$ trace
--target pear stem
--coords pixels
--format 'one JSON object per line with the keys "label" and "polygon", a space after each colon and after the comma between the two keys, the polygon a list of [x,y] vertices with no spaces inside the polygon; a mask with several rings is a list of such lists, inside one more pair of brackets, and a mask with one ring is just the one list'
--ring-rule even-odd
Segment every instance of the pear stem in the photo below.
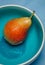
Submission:
{"label": "pear stem", "polygon": [[32,18],[35,12],[34,10],[30,17],[31,18]]}

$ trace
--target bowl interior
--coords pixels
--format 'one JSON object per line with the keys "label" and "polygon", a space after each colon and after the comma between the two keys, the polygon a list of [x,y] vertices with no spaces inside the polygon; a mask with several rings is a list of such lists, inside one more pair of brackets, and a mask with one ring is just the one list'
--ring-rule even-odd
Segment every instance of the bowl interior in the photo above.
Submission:
{"label": "bowl interior", "polygon": [[8,42],[4,40],[4,37],[3,32],[4,34],[3,30],[4,32],[4,27],[6,23],[10,20],[14,18],[25,17],[29,17],[31,14],[32,13],[27,10],[16,6],[8,6],[6,7],[0,8],[0,64],[9,65],[15,65],[23,63],[29,60],[30,59],[37,53],[41,46],[43,37],[43,33],[42,28],[40,24],[38,19],[34,16],[32,18],[32,25],[27,34],[27,36],[24,42],[20,45],[16,46],[12,46],[9,44],[8,43]]}

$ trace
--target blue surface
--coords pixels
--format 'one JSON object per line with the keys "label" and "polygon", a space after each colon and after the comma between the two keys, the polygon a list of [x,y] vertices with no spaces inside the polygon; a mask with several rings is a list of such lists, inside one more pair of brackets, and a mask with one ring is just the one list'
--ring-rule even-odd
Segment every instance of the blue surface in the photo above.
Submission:
{"label": "blue surface", "polygon": [[[42,22],[44,25],[45,28],[45,0],[11,0],[13,1],[9,0],[0,0],[0,5],[9,4],[17,4],[22,5],[32,10],[35,10],[38,15],[42,21]],[[45,65],[45,43],[44,46],[43,50],[37,60],[33,63],[30,65]]]}

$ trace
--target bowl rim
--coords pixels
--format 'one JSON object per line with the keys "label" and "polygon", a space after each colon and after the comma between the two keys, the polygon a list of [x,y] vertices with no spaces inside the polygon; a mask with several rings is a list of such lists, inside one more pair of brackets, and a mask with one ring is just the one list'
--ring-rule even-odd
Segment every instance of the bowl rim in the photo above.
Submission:
{"label": "bowl rim", "polygon": [[[38,19],[42,29],[43,35],[42,43],[38,51],[32,58],[28,60],[23,63],[17,65],[22,65],[31,64],[39,55],[43,48],[44,44],[44,28],[42,22],[39,17],[35,14],[33,15]],[[0,8],[9,7],[7,6],[12,6],[25,9],[26,10],[29,12],[33,13],[33,11],[23,6],[14,4],[9,4],[7,5],[1,5]]]}

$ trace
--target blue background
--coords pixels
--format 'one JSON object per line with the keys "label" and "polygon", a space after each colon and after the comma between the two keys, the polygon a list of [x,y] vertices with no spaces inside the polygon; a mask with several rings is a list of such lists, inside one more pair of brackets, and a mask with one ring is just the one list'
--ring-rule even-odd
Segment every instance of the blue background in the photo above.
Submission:
{"label": "blue background", "polygon": [[[26,7],[32,10],[35,10],[37,15],[39,16],[42,21],[42,22],[44,26],[45,29],[45,0],[0,0],[0,6],[3,5],[12,4],[21,5]],[[30,65],[45,65],[45,45],[44,43],[44,47],[41,53],[35,62],[34,62]]]}

